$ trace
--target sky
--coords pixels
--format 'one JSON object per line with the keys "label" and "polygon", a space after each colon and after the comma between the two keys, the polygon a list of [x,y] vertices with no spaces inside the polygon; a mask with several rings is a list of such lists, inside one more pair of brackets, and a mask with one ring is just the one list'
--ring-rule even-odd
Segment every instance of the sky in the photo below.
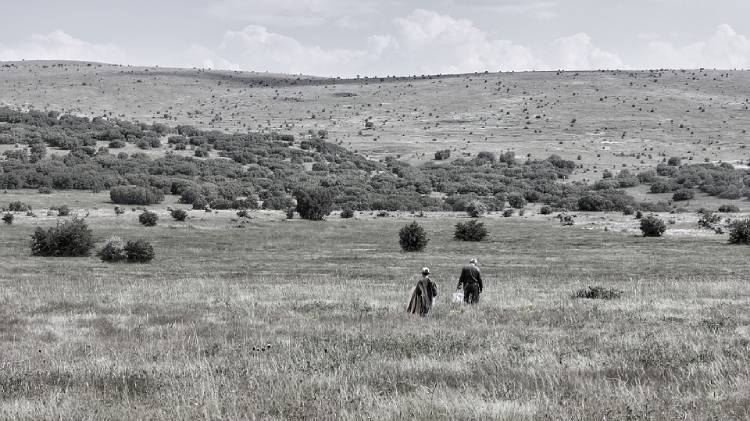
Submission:
{"label": "sky", "polygon": [[437,74],[491,71],[692,68],[750,69],[750,0],[310,0],[4,0],[0,20],[0,61],[31,60],[79,60],[150,66],[225,69],[341,77]]}

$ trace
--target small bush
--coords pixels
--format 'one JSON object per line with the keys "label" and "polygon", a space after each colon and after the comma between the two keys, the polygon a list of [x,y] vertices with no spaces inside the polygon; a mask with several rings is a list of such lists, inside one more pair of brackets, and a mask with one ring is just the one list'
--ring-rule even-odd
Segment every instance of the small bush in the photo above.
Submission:
{"label": "small bush", "polygon": [[502,214],[504,218],[505,217],[509,217],[513,216],[514,212],[515,211],[511,208],[507,208],[509,209],[505,209]]}
{"label": "small bush", "polygon": [[510,194],[507,199],[509,204],[512,208],[521,209],[525,207],[526,205],[526,201],[524,197],[522,195],[518,194]]}
{"label": "small bush", "polygon": [[721,217],[709,211],[703,211],[698,221],[698,225],[702,228],[716,230],[716,224],[719,224],[721,221]]}
{"label": "small bush", "polygon": [[623,215],[628,216],[632,215],[635,213],[635,209],[634,208],[630,206],[626,206],[623,210]]}
{"label": "small bush", "polygon": [[469,220],[471,221],[457,223],[455,227],[454,239],[462,241],[481,241],[487,237],[488,233],[484,223],[474,220]]}
{"label": "small bush", "polygon": [[97,254],[101,260],[108,262],[118,262],[123,261],[127,259],[127,254],[125,250],[125,243],[120,237],[114,236],[108,239],[105,245]]}
{"label": "small bush", "polygon": [[354,216],[354,211],[350,208],[346,208],[341,211],[340,217],[346,219],[355,217]]}
{"label": "small bush", "polygon": [[666,230],[666,225],[664,221],[653,215],[650,215],[641,219],[640,228],[642,232],[644,237],[660,237]]}
{"label": "small bush", "polygon": [[157,225],[158,220],[158,216],[156,213],[149,211],[145,211],[139,215],[139,221],[142,225],[147,226],[153,226]]}
{"label": "small bush", "polygon": [[690,200],[694,198],[694,194],[693,190],[689,189],[678,189],[673,195],[672,199],[675,201],[681,201]]}
{"label": "small bush", "polygon": [[57,215],[60,217],[64,217],[69,215],[70,214],[70,210],[68,206],[67,205],[64,205],[57,207]]}
{"label": "small bush", "polygon": [[24,212],[31,211],[32,207],[29,205],[25,203],[19,201],[15,201],[8,204],[8,211],[13,212]]}
{"label": "small bush", "polygon": [[154,250],[151,244],[144,240],[137,240],[135,241],[128,241],[124,248],[127,256],[127,261],[131,263],[149,263],[155,256]]}
{"label": "small bush", "polygon": [[552,211],[551,207],[547,206],[542,206],[540,209],[539,213],[542,215],[548,215],[552,213]]}
{"label": "small bush", "polygon": [[38,192],[41,194],[51,194],[53,193],[53,189],[49,186],[42,186],[38,188]]}
{"label": "small bush", "polygon": [[245,218],[249,216],[249,211],[246,209],[241,209],[236,212],[237,216],[241,218]]}
{"label": "small bush", "polygon": [[581,289],[577,291],[573,294],[573,298],[598,299],[602,299],[606,300],[617,299],[621,296],[623,292],[619,290],[612,288],[605,288],[600,286],[596,286],[592,287],[590,286],[587,288]]}
{"label": "small bush", "polygon": [[119,216],[120,215],[124,214],[126,211],[125,209],[118,206],[117,205],[114,209],[115,214]]}
{"label": "small bush", "polygon": [[37,227],[32,236],[31,246],[32,254],[39,256],[62,256],[66,257],[85,256],[89,255],[91,250],[94,246],[91,229],[89,229],[84,220],[76,218],[59,224],[56,227],[45,229]]}
{"label": "small bush", "polygon": [[3,215],[2,219],[4,223],[9,225],[13,223],[14,217],[15,216],[11,213],[7,213]]}
{"label": "small bush", "polygon": [[653,183],[652,183],[650,187],[650,192],[655,194],[666,193],[671,192],[673,189],[672,185],[668,182],[664,181],[657,181]]}
{"label": "small bush", "polygon": [[290,207],[291,208],[287,208],[285,212],[285,215],[287,219],[293,219],[294,217],[294,212],[295,212],[294,208]]}
{"label": "small bush", "polygon": [[334,195],[329,189],[319,187],[317,188],[297,190],[293,195],[297,201],[296,210],[302,219],[315,220],[319,221],[322,220],[331,213],[333,205]]}
{"label": "small bush", "polygon": [[638,220],[642,219],[643,215],[642,211],[638,210],[639,211],[636,211],[635,215],[635,219],[639,219]]}
{"label": "small bush", "polygon": [[667,163],[670,166],[680,166],[681,164],[681,158],[677,157],[670,157]]}
{"label": "small bush", "polygon": [[111,201],[116,204],[139,205],[146,205],[157,204],[164,200],[164,194],[159,190],[137,186],[116,186],[111,189],[110,194]]}
{"label": "small bush", "polygon": [[416,252],[424,250],[428,243],[429,239],[423,227],[415,221],[401,228],[399,235],[399,241],[402,249],[407,252]]}
{"label": "small bush", "polygon": [[735,213],[740,212],[740,210],[737,206],[729,204],[723,204],[725,205],[721,205],[718,209],[719,212],[724,213]]}
{"label": "small bush", "polygon": [[477,218],[483,216],[487,211],[487,206],[480,201],[474,200],[469,203],[466,207],[466,211],[467,215],[473,218]]}
{"label": "small bush", "polygon": [[178,221],[183,221],[187,218],[188,214],[185,210],[179,209],[173,209],[170,213],[173,219],[177,220]]}
{"label": "small bush", "polygon": [[743,219],[745,220],[734,221],[730,226],[730,233],[729,242],[733,244],[750,244],[750,219]]}
{"label": "small bush", "polygon": [[435,152],[434,156],[435,160],[444,160],[449,159],[451,155],[451,151],[448,149],[444,149],[446,150],[442,150]]}

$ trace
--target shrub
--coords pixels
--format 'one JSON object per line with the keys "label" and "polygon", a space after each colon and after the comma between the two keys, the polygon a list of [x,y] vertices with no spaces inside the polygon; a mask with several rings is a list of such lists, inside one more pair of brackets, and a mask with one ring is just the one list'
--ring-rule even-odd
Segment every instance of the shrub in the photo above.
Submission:
{"label": "shrub", "polygon": [[575,222],[572,215],[566,214],[559,214],[558,217],[562,226],[571,226],[575,224]]}
{"label": "shrub", "polygon": [[350,208],[346,208],[344,209],[343,209],[340,215],[340,217],[346,219],[355,217],[354,216],[354,211]]}
{"label": "shrub", "polygon": [[70,214],[70,210],[68,206],[67,205],[64,205],[57,207],[57,210],[58,216],[62,217],[67,216]]}
{"label": "shrub", "polygon": [[428,243],[429,239],[423,227],[415,221],[401,228],[399,235],[399,240],[402,250],[409,252],[415,252],[424,250]]}
{"label": "shrub", "polygon": [[115,214],[119,216],[120,215],[124,214],[126,211],[125,209],[118,206],[117,205],[114,209]]}
{"label": "shrub", "polygon": [[118,262],[123,261],[127,259],[127,254],[125,250],[125,243],[120,237],[114,236],[108,239],[105,245],[97,254],[101,260],[109,262]]}
{"label": "shrub", "polygon": [[718,209],[719,212],[724,213],[735,213],[740,212],[740,210],[737,206],[729,204],[723,204],[725,205],[721,205]]}
{"label": "shrub", "polygon": [[694,198],[694,194],[693,190],[689,189],[678,189],[673,195],[672,199],[675,201],[682,201],[689,200]]}
{"label": "shrub", "polygon": [[551,207],[547,206],[542,206],[540,209],[539,213],[542,215],[548,215],[552,213],[552,211]]}
{"label": "shrub", "polygon": [[509,209],[505,209],[502,214],[504,218],[505,217],[509,217],[513,216],[514,212],[515,211],[511,208],[507,208]]}
{"label": "shrub", "polygon": [[185,210],[179,209],[175,209],[170,212],[170,214],[174,220],[183,221],[187,218],[188,214]]}
{"label": "shrub", "polygon": [[677,157],[670,157],[668,161],[667,160],[667,165],[672,166],[680,166],[681,164],[681,158]]}
{"label": "shrub", "polygon": [[455,227],[454,239],[462,241],[481,241],[487,237],[488,233],[484,223],[474,220],[469,220],[471,221],[457,223]]}
{"label": "shrub", "polygon": [[509,195],[507,199],[509,204],[512,208],[521,209],[526,206],[526,202],[525,198],[521,195],[516,193],[517,194],[513,194]]}
{"label": "shrub", "polygon": [[11,213],[7,213],[3,215],[2,219],[4,223],[9,225],[13,223],[14,217],[15,216]]}
{"label": "shrub", "polygon": [[750,219],[746,219],[733,222],[730,227],[730,233],[729,242],[733,244],[750,244]]}
{"label": "shrub", "polygon": [[148,263],[154,258],[155,254],[152,245],[144,240],[140,239],[135,241],[128,241],[124,248],[127,257],[127,261],[133,263]]}
{"label": "shrub", "polygon": [[588,288],[580,289],[573,294],[573,298],[600,299],[608,300],[621,298],[622,291],[612,288],[606,288],[599,286],[595,286],[593,287],[589,286]]}
{"label": "shrub", "polygon": [[328,189],[319,187],[308,189],[300,189],[295,192],[294,196],[297,201],[296,209],[301,218],[311,220],[322,220],[332,212],[334,194]]}
{"label": "shrub", "polygon": [[721,222],[721,217],[709,211],[702,212],[698,222],[699,227],[709,229],[715,230],[716,226],[715,225]]}
{"label": "shrub", "polygon": [[142,225],[147,226],[153,226],[157,225],[158,219],[158,215],[155,213],[147,210],[145,211],[139,215],[139,221]]}
{"label": "shrub", "polygon": [[638,220],[642,219],[643,215],[642,211],[638,210],[639,211],[636,211],[635,215],[635,219],[640,219]]}
{"label": "shrub", "polygon": [[159,190],[137,186],[116,186],[111,189],[110,194],[111,201],[116,204],[139,205],[149,205],[159,203],[164,200],[164,194]]}
{"label": "shrub", "polygon": [[480,201],[474,200],[469,203],[466,207],[466,211],[467,215],[473,218],[477,218],[483,216],[487,211],[487,206]]}
{"label": "shrub", "polygon": [[249,216],[249,211],[246,209],[241,209],[236,212],[237,216],[241,218],[245,218]]}
{"label": "shrub", "polygon": [[8,209],[10,212],[24,212],[31,211],[32,207],[29,205],[25,203],[19,201],[15,201],[10,203],[9,202]]}
{"label": "shrub", "polygon": [[650,187],[650,192],[655,194],[672,192],[671,191],[673,190],[672,186],[669,182],[663,181],[657,181],[653,183],[652,183]]}
{"label": "shrub", "polygon": [[632,215],[635,213],[635,209],[631,206],[626,206],[623,210],[623,215],[628,216]]}
{"label": "shrub", "polygon": [[51,194],[53,193],[53,189],[49,186],[41,186],[38,188],[38,192],[41,194]]}
{"label": "shrub", "polygon": [[644,237],[660,237],[666,230],[666,226],[664,221],[653,215],[650,215],[646,217],[641,219],[640,228],[642,232]]}
{"label": "shrub", "polygon": [[32,236],[31,246],[32,254],[39,256],[62,256],[66,257],[83,256],[89,255],[91,250],[94,246],[91,230],[88,227],[84,220],[76,218],[59,224],[55,227],[46,230],[40,227],[36,228]]}
{"label": "shrub", "polygon": [[291,207],[286,209],[285,214],[287,219],[293,219],[295,210],[293,207]]}
{"label": "shrub", "polygon": [[446,150],[442,150],[435,152],[434,156],[435,160],[445,160],[450,158],[451,152],[449,149],[444,149]]}

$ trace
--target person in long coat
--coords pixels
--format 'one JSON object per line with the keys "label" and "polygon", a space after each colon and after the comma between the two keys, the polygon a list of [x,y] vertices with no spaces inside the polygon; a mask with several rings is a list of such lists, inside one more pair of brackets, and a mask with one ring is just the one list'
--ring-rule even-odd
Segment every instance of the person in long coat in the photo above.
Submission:
{"label": "person in long coat", "polygon": [[418,314],[422,317],[426,316],[432,306],[434,298],[437,296],[437,289],[436,284],[429,279],[430,270],[425,266],[422,270],[422,279],[419,280],[412,294],[407,308],[407,312],[413,314]]}

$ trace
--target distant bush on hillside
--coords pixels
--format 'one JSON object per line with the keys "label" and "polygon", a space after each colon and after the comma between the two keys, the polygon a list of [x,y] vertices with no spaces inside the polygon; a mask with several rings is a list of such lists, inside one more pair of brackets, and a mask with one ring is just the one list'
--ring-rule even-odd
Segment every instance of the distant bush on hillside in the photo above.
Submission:
{"label": "distant bush on hillside", "polygon": [[124,248],[127,257],[127,261],[131,263],[148,263],[155,257],[155,253],[151,244],[144,240],[140,239],[135,241],[128,241]]}
{"label": "distant bush on hillside", "polygon": [[471,221],[457,223],[455,227],[454,239],[462,241],[481,241],[487,237],[488,233],[484,223],[474,220],[469,220]]}
{"label": "distant bush on hillside", "polygon": [[521,209],[525,207],[526,205],[526,200],[522,195],[518,194],[510,194],[507,199],[509,204],[512,208]]}
{"label": "distant bush on hillside", "polygon": [[177,220],[178,221],[183,221],[187,218],[188,214],[185,210],[179,209],[173,209],[170,213],[173,219]]}
{"label": "distant bush on hillside", "polygon": [[650,215],[641,219],[640,228],[642,232],[644,237],[659,237],[666,231],[666,227],[665,222],[653,215]]}
{"label": "distant bush on hillside", "polygon": [[722,204],[718,209],[719,212],[724,213],[736,213],[740,212],[740,210],[737,206],[729,204]]}
{"label": "distant bush on hillside", "polygon": [[299,214],[301,218],[311,220],[322,220],[331,213],[334,201],[334,195],[329,189],[323,188],[309,188],[307,189],[300,189],[294,192],[294,196],[297,201],[296,210]]}
{"label": "distant bush on hillside", "polygon": [[543,215],[548,215],[552,213],[552,211],[551,207],[547,206],[542,206],[539,211],[540,214]]}
{"label": "distant bush on hillside", "polygon": [[92,234],[84,220],[76,218],[58,224],[56,227],[45,229],[37,227],[32,235],[31,246],[32,254],[39,256],[59,256],[66,257],[85,256],[89,255],[91,250],[94,246]]}
{"label": "distant bush on hillside", "polygon": [[11,212],[24,212],[31,211],[32,207],[29,205],[20,201],[14,201],[9,203],[7,210]]}
{"label": "distant bush on hillside", "polygon": [[354,211],[350,208],[346,208],[342,210],[340,214],[340,217],[346,219],[355,217],[354,216]]}
{"label": "distant bush on hillside", "polygon": [[2,219],[4,223],[9,225],[13,223],[14,219],[14,214],[10,213],[7,213],[3,215]]}
{"label": "distant bush on hillside", "polygon": [[487,207],[482,201],[474,200],[469,203],[466,208],[466,212],[469,217],[476,218],[483,216],[487,211]]}
{"label": "distant bush on hillside", "polygon": [[693,190],[689,189],[679,189],[674,193],[672,197],[674,201],[681,201],[690,200],[694,198],[694,194]]}
{"label": "distant bush on hillside", "polygon": [[146,205],[157,204],[164,200],[164,193],[155,189],[137,186],[116,186],[111,189],[110,194],[111,201],[116,204],[139,205]]}
{"label": "distant bush on hillside", "polygon": [[401,228],[399,235],[399,242],[402,249],[407,252],[416,252],[424,250],[428,243],[429,239],[423,227],[415,221]]}
{"label": "distant bush on hillside", "polygon": [[125,261],[127,258],[127,254],[125,250],[125,243],[120,237],[114,236],[109,238],[106,242],[105,246],[99,251],[96,253],[101,260],[109,262],[116,262]]}
{"label": "distant bush on hillside", "polygon": [[451,154],[451,153],[450,149],[444,149],[446,150],[442,150],[435,152],[434,157],[435,160],[445,160],[450,158]]}
{"label": "distant bush on hillside", "polygon": [[149,211],[145,211],[139,215],[139,221],[142,225],[147,226],[153,226],[157,225],[158,219],[159,219],[157,214],[153,212]]}

